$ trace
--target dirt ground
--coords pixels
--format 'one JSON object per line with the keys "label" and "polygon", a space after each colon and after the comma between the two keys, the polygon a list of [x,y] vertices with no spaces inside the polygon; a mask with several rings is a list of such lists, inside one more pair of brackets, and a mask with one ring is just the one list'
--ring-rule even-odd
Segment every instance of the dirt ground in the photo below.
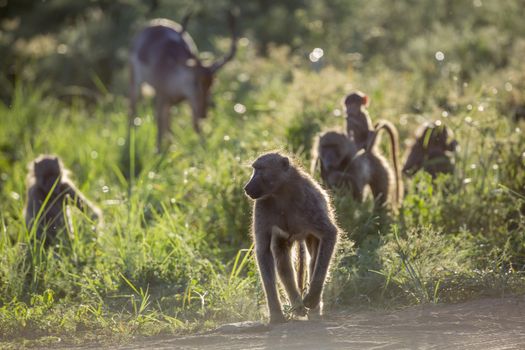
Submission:
{"label": "dirt ground", "polygon": [[350,313],[347,311],[333,312],[322,321],[295,321],[271,327],[260,323],[247,323],[239,326],[231,325],[220,327],[215,331],[205,334],[166,338],[153,338],[122,346],[111,348],[120,350],[153,349],[157,350],[176,349],[192,350],[197,349],[289,349],[311,350],[316,349],[502,349],[525,349],[525,296],[484,299],[458,304],[442,304],[413,307],[391,312],[378,311]]}

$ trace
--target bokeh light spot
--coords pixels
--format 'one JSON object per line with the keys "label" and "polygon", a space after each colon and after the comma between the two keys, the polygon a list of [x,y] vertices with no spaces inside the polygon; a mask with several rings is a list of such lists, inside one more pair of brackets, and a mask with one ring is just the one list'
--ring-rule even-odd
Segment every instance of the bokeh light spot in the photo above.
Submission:
{"label": "bokeh light spot", "polygon": [[237,103],[234,106],[234,111],[239,114],[244,114],[246,112],[246,108],[243,104]]}
{"label": "bokeh light spot", "polygon": [[324,50],[320,48],[315,48],[310,52],[309,57],[310,61],[316,63],[314,62],[318,62],[324,55]]}

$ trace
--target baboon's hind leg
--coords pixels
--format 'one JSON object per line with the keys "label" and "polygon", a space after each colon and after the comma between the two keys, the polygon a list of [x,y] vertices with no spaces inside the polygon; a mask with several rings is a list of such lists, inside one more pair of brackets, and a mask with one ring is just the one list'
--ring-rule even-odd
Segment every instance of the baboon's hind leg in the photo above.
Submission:
{"label": "baboon's hind leg", "polygon": [[[319,240],[315,236],[311,235],[306,239],[306,243],[307,247],[310,257],[308,275],[309,286],[311,284],[311,280],[315,268],[318,250],[319,244]],[[309,309],[307,315],[310,320],[320,319],[323,311],[323,303],[319,302],[318,306],[312,309]]]}
{"label": "baboon's hind leg", "polygon": [[335,247],[337,239],[337,228],[331,223],[324,223],[318,232],[317,237],[319,240],[319,245],[317,250],[315,266],[313,271],[313,275],[310,279],[310,284],[309,289],[303,300],[305,306],[311,309],[317,307],[321,300],[322,291],[330,263]]}
{"label": "baboon's hind leg", "polygon": [[296,279],[296,274],[293,267],[291,252],[291,245],[292,243],[285,239],[280,235],[276,234],[272,234],[271,250],[275,261],[280,280],[284,286],[293,308],[294,313],[303,316],[306,314],[306,310],[303,304],[302,297],[299,291]]}

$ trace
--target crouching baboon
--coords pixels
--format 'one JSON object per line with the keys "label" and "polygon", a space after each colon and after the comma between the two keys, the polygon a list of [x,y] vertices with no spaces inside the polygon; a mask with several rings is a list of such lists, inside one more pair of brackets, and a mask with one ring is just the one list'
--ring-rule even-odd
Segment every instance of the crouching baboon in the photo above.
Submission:
{"label": "crouching baboon", "polygon": [[455,160],[453,155],[458,143],[454,139],[452,131],[438,120],[436,122],[423,124],[416,133],[415,138],[410,147],[402,170],[405,175],[410,176],[417,172],[421,168],[428,173],[434,178],[440,173],[453,173]]}
{"label": "crouching baboon", "polygon": [[320,173],[322,181],[327,187],[332,189],[344,186],[355,188],[355,184],[352,177],[348,175],[348,170],[350,169],[352,161],[358,156],[364,153],[364,151],[358,151],[356,144],[345,135],[336,131],[327,131],[317,137],[312,150],[311,174],[314,175],[317,167],[320,166]]}
{"label": "crouching baboon", "polygon": [[72,204],[81,210],[88,209],[94,218],[102,219],[101,210],[87,200],[68,178],[68,171],[63,166],[61,161],[58,157],[47,155],[41,155],[29,164],[28,168],[26,205],[24,214],[25,218],[26,226],[31,231],[36,224],[36,239],[44,239],[47,246],[54,240],[59,232],[67,227],[71,231],[70,217],[67,208],[67,204]]}
{"label": "crouching baboon", "polygon": [[[312,173],[314,173],[318,163],[321,169],[321,177],[324,183],[330,188],[347,187],[351,189],[353,197],[359,201],[363,201],[364,187],[369,184],[377,206],[382,206],[389,201],[395,206],[400,205],[403,191],[399,173],[399,168],[397,160],[398,149],[397,132],[394,126],[386,121],[382,121],[375,126],[376,131],[370,134],[371,137],[365,149],[359,149],[353,140],[345,135],[334,131],[327,132],[319,136],[312,152]],[[394,171],[386,160],[375,147],[379,134],[382,129],[386,130],[390,136]],[[395,197],[395,202],[390,198]]]}
{"label": "crouching baboon", "polygon": [[[321,312],[323,287],[340,230],[336,224],[332,207],[328,195],[315,181],[298,166],[292,163],[289,158],[278,153],[268,153],[258,157],[252,165],[253,171],[251,178],[244,188],[247,195],[254,200],[253,215],[253,231],[257,261],[267,300],[271,323],[285,322],[276,282],[276,271],[286,291],[294,311],[298,315]],[[301,244],[305,243],[310,257],[309,270],[309,288],[303,298],[298,287],[298,279],[292,263],[291,248],[295,241]]]}

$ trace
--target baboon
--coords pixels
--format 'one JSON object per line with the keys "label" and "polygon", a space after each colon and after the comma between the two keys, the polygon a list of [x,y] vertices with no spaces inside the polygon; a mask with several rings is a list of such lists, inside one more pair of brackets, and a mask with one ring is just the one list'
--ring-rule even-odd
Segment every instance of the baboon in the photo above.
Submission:
{"label": "baboon", "polygon": [[416,133],[415,138],[408,150],[405,162],[402,170],[405,175],[411,176],[422,168],[434,178],[440,173],[453,173],[455,160],[454,155],[457,146],[457,142],[454,138],[452,130],[438,120],[431,123],[426,123],[420,126]]}
{"label": "baboon", "polygon": [[359,91],[358,92],[354,92],[347,95],[344,100],[344,104],[346,112],[347,132],[348,137],[353,139],[358,149],[363,149],[369,147],[370,140],[372,136],[373,130],[371,119],[366,108],[369,104],[369,98],[363,93]]}
{"label": "baboon", "polygon": [[71,230],[69,214],[67,210],[67,205],[71,204],[82,210],[87,209],[95,219],[102,219],[102,215],[100,209],[87,200],[68,178],[68,170],[65,169],[61,161],[58,157],[49,155],[42,155],[28,164],[27,191],[26,205],[24,213],[26,226],[31,231],[36,224],[36,239],[44,239],[47,246],[57,237],[55,236],[67,226],[71,233]]}
{"label": "baboon", "polygon": [[[391,202],[392,192],[395,197],[394,207],[400,204],[402,197],[402,183],[400,179],[397,158],[398,150],[397,131],[391,123],[383,121],[374,126],[376,131],[370,134],[371,138],[364,149],[359,149],[353,140],[343,134],[333,131],[327,132],[319,136],[314,146],[311,172],[314,173],[318,163],[320,163],[322,181],[330,188],[347,187],[351,189],[353,197],[359,201],[363,201],[364,187],[369,184],[377,206],[384,206],[386,202]],[[379,133],[383,128],[390,136],[394,171],[392,170],[386,160],[375,147]]]}
{"label": "baboon", "polygon": [[[251,178],[244,188],[246,194],[255,201],[253,209],[253,229],[256,257],[267,300],[271,323],[280,323],[286,321],[282,310],[276,283],[276,271],[287,293],[295,314],[300,315],[321,313],[322,303],[322,290],[340,231],[335,221],[334,213],[328,195],[308,174],[286,156],[278,153],[266,153],[257,158],[252,165],[253,171]],[[298,279],[292,263],[291,248],[294,242],[305,244],[310,257],[308,278],[309,282],[308,290],[303,297],[298,287]]]}
{"label": "baboon", "polygon": [[350,168],[350,165],[357,155],[363,154],[363,151],[358,151],[356,144],[345,135],[336,131],[327,131],[317,137],[312,150],[311,174],[314,175],[317,167],[320,166],[320,172],[323,183],[332,189],[343,186],[347,186],[351,188],[355,188],[352,177],[348,176],[347,172]]}

